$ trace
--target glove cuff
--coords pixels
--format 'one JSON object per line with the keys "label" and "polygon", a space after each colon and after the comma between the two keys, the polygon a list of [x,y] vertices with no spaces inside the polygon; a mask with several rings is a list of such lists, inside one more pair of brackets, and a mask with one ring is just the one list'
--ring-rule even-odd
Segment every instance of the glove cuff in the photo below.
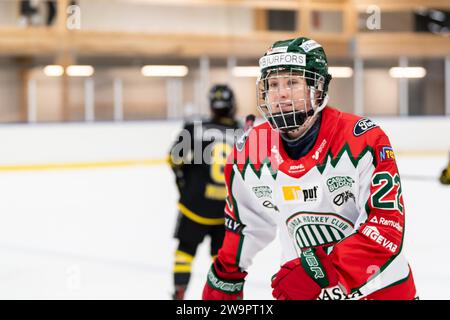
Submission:
{"label": "glove cuff", "polygon": [[321,288],[327,288],[330,284],[328,277],[326,268],[322,264],[320,258],[318,257],[314,248],[309,248],[302,251],[301,258],[301,263],[304,269],[311,279],[315,281]]}
{"label": "glove cuff", "polygon": [[237,279],[233,280],[231,279],[225,280],[218,277],[213,264],[210,269],[207,276],[207,281],[208,285],[212,288],[228,294],[237,294],[241,292],[242,292],[245,280],[243,279]]}

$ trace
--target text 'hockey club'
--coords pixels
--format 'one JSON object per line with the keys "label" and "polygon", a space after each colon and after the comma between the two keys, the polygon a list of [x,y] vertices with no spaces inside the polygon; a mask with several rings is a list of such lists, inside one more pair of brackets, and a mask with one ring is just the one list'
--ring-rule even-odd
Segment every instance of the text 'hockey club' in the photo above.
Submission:
{"label": "text 'hockey club'", "polygon": [[339,241],[347,236],[353,230],[353,226],[348,222],[335,215],[329,214],[311,214],[302,212],[304,213],[293,214],[286,222],[289,234],[294,238],[299,247],[303,248],[332,243]]}

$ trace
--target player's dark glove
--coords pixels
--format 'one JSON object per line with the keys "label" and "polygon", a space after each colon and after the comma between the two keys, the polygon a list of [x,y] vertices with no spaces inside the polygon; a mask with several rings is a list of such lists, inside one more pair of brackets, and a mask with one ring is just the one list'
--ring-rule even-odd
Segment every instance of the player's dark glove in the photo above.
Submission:
{"label": "player's dark glove", "polygon": [[246,272],[224,272],[223,267],[216,258],[210,269],[207,276],[207,281],[204,287],[202,297],[203,300],[243,300],[243,293],[244,279],[247,274]]}
{"label": "player's dark glove", "polygon": [[440,179],[439,179],[442,184],[449,185],[450,183],[450,173],[448,169],[444,169],[441,174]]}
{"label": "player's dark glove", "polygon": [[314,300],[318,298],[323,288],[336,286],[338,283],[338,276],[328,256],[320,246],[316,248],[310,248],[303,251],[301,257],[290,261],[283,265],[279,271],[272,280],[272,286],[273,290],[272,295],[278,300]]}

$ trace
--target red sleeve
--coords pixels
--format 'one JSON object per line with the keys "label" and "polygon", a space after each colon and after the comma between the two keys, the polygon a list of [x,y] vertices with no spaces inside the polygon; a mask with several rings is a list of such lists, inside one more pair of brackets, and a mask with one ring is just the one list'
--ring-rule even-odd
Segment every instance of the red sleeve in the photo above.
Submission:
{"label": "red sleeve", "polygon": [[404,207],[400,179],[393,151],[388,138],[381,130],[374,130],[379,133],[373,138],[373,142],[367,142],[372,149],[373,158],[371,162],[367,161],[359,171],[360,180],[359,199],[361,214],[368,219],[363,219],[356,233],[344,239],[335,246],[331,254],[332,261],[339,275],[340,282],[346,289],[348,293],[355,291],[366,283],[375,274],[385,269],[394,258],[400,253],[404,234]]}
{"label": "red sleeve", "polygon": [[235,212],[234,205],[235,207],[234,200],[231,190],[231,183],[233,171],[233,161],[232,163],[233,152],[226,164],[224,171],[227,193],[225,209],[225,235],[223,243],[218,255],[218,259],[226,272],[233,272],[240,271],[238,267],[239,257],[239,250],[242,236],[241,231],[243,226]]}

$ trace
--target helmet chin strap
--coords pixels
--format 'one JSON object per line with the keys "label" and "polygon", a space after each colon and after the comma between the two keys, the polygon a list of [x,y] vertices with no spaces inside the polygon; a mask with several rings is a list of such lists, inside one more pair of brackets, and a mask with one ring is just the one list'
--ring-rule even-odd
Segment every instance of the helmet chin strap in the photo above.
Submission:
{"label": "helmet chin strap", "polygon": [[[308,117],[308,118],[303,125],[302,125],[297,128],[290,129],[286,129],[282,130],[283,133],[287,135],[288,136],[283,138],[288,138],[293,141],[302,138],[309,130],[313,125],[317,119],[318,117],[318,113],[314,113],[312,116]],[[295,133],[298,131],[302,130],[303,128],[304,130],[300,136],[294,138],[290,138],[288,134],[291,133]]]}
{"label": "helmet chin strap", "polygon": [[302,137],[306,134],[313,125],[317,119],[318,117],[319,112],[320,112],[324,109],[328,102],[329,98],[328,94],[326,94],[321,104],[317,107],[316,108],[315,102],[313,91],[315,91],[316,90],[311,90],[310,97],[311,95],[311,104],[314,108],[314,114],[307,119],[302,125],[296,128],[285,130],[282,131],[285,133],[294,133],[304,128],[304,132],[299,136],[292,140],[296,140]]}
{"label": "helmet chin strap", "polygon": [[328,92],[323,99],[321,104],[318,106],[316,105],[316,101],[315,97],[316,93],[316,89],[313,87],[311,87],[309,91],[310,98],[311,104],[314,110],[314,115],[323,110],[328,102],[329,99]]}
{"label": "helmet chin strap", "polygon": [[319,107],[315,110],[315,114],[316,114],[324,109],[327,104],[329,100],[329,98],[328,93],[327,93],[324,98],[322,102]]}

